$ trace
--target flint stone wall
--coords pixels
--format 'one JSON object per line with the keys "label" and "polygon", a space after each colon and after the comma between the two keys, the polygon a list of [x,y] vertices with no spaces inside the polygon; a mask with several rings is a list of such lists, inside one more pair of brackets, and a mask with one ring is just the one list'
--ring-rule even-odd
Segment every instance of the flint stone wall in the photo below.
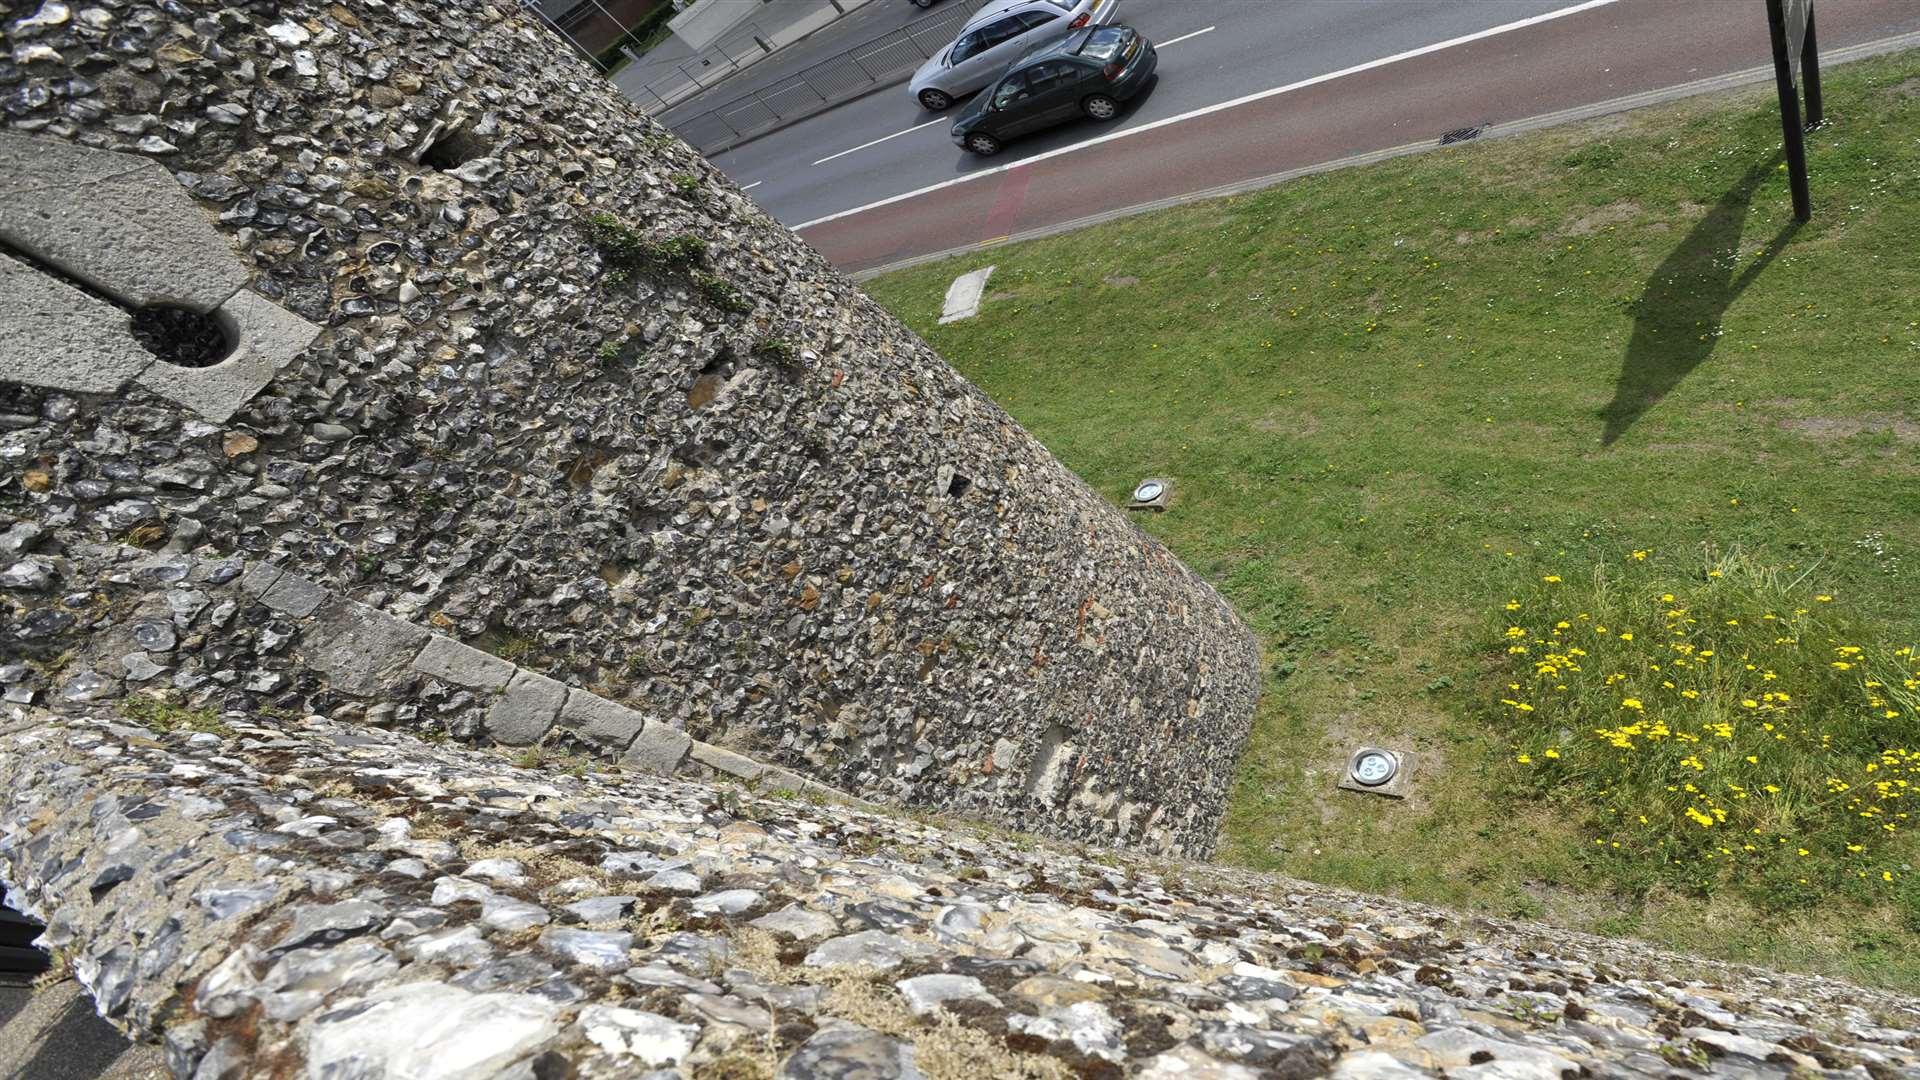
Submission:
{"label": "flint stone wall", "polygon": [[[729,744],[861,794],[977,812],[1053,834],[1198,852],[1209,850],[1258,687],[1253,639],[1220,596],[1081,482],[917,339],[530,21],[494,4],[297,2],[253,6],[49,2],[5,7],[0,109],[8,133],[147,157],[166,167],[245,265],[252,293],[323,329],[320,338],[231,414],[186,408],[136,383],[111,396],[0,382],[0,513],[44,533],[42,555],[85,543],[128,542],[270,562],[364,605],[500,653],[563,685],[591,690],[702,740]],[[0,612],[0,638],[69,612],[71,598],[25,593]],[[297,714],[315,711],[310,693],[239,685],[218,693]]]}
{"label": "flint stone wall", "polygon": [[1763,1080],[1920,1077],[1920,1001],[1821,979],[1707,962],[1644,947],[1196,865],[1108,852],[1096,861],[1047,846],[847,808],[746,796],[662,777],[504,773],[496,756],[319,718],[266,725],[235,718],[230,735],[156,732],[72,714],[30,714],[0,729],[0,879],[12,901],[47,921],[44,941],[91,992],[102,1015],[134,1035],[163,1038],[175,1077],[444,1078],[750,1077],[957,1080],[985,1077],[1293,1078],[1515,1080],[1716,1075]]}

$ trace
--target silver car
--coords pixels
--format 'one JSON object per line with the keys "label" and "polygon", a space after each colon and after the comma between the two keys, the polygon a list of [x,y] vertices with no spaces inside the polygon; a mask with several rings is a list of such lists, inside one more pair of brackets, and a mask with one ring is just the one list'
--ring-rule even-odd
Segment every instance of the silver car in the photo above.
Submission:
{"label": "silver car", "polygon": [[940,50],[914,73],[908,88],[923,108],[939,112],[951,106],[956,99],[988,85],[1014,61],[1031,49],[1084,26],[1109,24],[1118,14],[1119,0],[991,0],[970,18],[953,42]]}

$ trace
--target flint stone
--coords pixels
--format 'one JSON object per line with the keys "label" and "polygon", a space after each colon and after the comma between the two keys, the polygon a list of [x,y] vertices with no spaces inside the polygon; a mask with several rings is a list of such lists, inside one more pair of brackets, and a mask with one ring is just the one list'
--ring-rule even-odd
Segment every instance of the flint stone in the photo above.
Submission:
{"label": "flint stone", "polygon": [[497,691],[506,687],[517,669],[507,661],[461,643],[443,635],[434,634],[429,637],[424,647],[413,661],[413,669],[446,682],[476,690]]}
{"label": "flint stone", "polygon": [[669,776],[677,771],[694,743],[685,732],[658,721],[649,721],[620,760],[621,766]]}
{"label": "flint stone", "polygon": [[558,720],[559,725],[579,732],[588,741],[610,749],[623,750],[630,746],[646,724],[645,717],[639,713],[590,692],[574,689],[569,691]]}
{"label": "flint stone", "polygon": [[1124,1060],[1123,1027],[1103,1005],[1096,1002],[1081,1002],[1066,1006],[1050,1006],[1043,1009],[1040,1017],[1016,1014],[1008,1019],[1009,1030],[1045,1039],[1069,1041],[1081,1054],[1105,1058],[1116,1062]]}
{"label": "flint stone", "polygon": [[552,919],[543,907],[510,897],[495,895],[482,902],[481,923],[491,929],[502,932],[513,932],[547,924]]}
{"label": "flint stone", "polygon": [[625,917],[633,910],[639,898],[634,896],[597,896],[582,899],[564,905],[562,909],[587,924],[614,922]]}
{"label": "flint stone", "polygon": [[330,944],[372,929],[386,918],[388,912],[383,906],[367,901],[354,900],[334,904],[303,907],[296,912],[292,927],[271,947],[271,951],[277,953],[319,944]]}
{"label": "flint stone", "polygon": [[520,994],[475,994],[444,983],[418,982],[381,990],[358,1000],[346,1002],[304,1026],[307,1076],[393,1076],[421,1080],[438,1080],[493,1075],[559,1034],[559,1006],[536,996]]}
{"label": "flint stone", "polygon": [[194,899],[218,921],[255,910],[269,902],[279,891],[279,886],[271,881],[246,884],[227,882],[216,882],[204,887],[195,894]]}
{"label": "flint stone", "polygon": [[495,742],[509,746],[524,746],[534,744],[552,727],[568,689],[557,681],[530,671],[521,670],[512,679],[487,713],[484,726],[487,733]]}
{"label": "flint stone", "polygon": [[539,947],[550,955],[604,974],[620,971],[628,966],[627,952],[632,943],[632,934],[624,931],[599,931],[549,927],[539,938]]}
{"label": "flint stone", "polygon": [[478,965],[493,956],[493,948],[481,938],[480,929],[472,924],[458,927],[447,927],[417,935],[401,945],[402,954],[419,961],[436,961],[458,966]]}
{"label": "flint stone", "polygon": [[834,919],[823,913],[794,904],[782,910],[761,916],[751,921],[749,925],[772,933],[786,935],[798,941],[804,941],[831,936],[838,931],[838,926]]}
{"label": "flint stone", "polygon": [[[1260,1080],[1262,1074],[1240,1065],[1218,1061],[1189,1045],[1180,1045],[1148,1059],[1137,1074],[1138,1080]],[[1275,1074],[1289,1077],[1296,1074]]]}
{"label": "flint stone", "polygon": [[813,967],[865,967],[881,970],[890,970],[909,960],[925,958],[936,952],[932,946],[880,930],[869,930],[828,940],[815,948],[804,959],[804,964]]}
{"label": "flint stone", "polygon": [[613,1006],[593,1005],[582,1010],[576,1023],[588,1040],[608,1052],[636,1058],[643,1064],[655,1067],[676,1066],[690,1053],[700,1036],[700,1027],[677,1023],[657,1014]]}
{"label": "flint stone", "polygon": [[707,894],[693,898],[689,903],[696,914],[707,915],[715,914],[732,916],[740,914],[752,908],[760,899],[760,893],[747,889],[731,889]]}
{"label": "flint stone", "polygon": [[900,981],[894,984],[911,1009],[918,1015],[924,1016],[938,1012],[943,1003],[954,1000],[974,1000],[998,1006],[1001,1002],[988,992],[978,979],[968,976],[948,974],[929,974]]}
{"label": "flint stone", "polygon": [[44,591],[52,582],[52,574],[46,563],[39,559],[26,559],[15,563],[0,572],[0,588],[25,591]]}
{"label": "flint stone", "polygon": [[777,1074],[778,1080],[926,1080],[914,1062],[914,1050],[910,1044],[868,1029],[850,1024],[819,1031],[810,1038],[782,1064]]}
{"label": "flint stone", "polygon": [[354,696],[369,697],[399,681],[406,674],[411,660],[426,643],[428,632],[361,603],[332,597],[315,611],[315,620],[305,628],[297,655],[310,666],[324,674],[335,689]]}
{"label": "flint stone", "polygon": [[1579,1066],[1569,1059],[1542,1049],[1490,1038],[1465,1029],[1447,1028],[1430,1032],[1415,1041],[1415,1046],[1432,1054],[1434,1066],[1452,1071],[1491,1060],[1507,1067],[1518,1068],[1557,1080],[1562,1072],[1578,1072]]}

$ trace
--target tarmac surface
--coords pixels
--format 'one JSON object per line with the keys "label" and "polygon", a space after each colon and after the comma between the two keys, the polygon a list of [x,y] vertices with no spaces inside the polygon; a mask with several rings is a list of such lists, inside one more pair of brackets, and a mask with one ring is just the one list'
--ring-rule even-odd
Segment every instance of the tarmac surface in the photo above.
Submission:
{"label": "tarmac surface", "polygon": [[[1745,71],[1772,61],[1763,5],[1744,0],[1305,0],[1122,0],[1121,18],[1160,45],[1159,81],[1110,125],[1076,122],[1013,144],[995,158],[977,159],[955,147],[947,132],[952,114],[927,114],[899,87],[862,98],[713,158],[773,216],[789,224],[843,269],[859,270],[1368,153],[1437,143],[1450,130],[1484,126],[1490,134],[1521,121]],[[1818,10],[1821,52],[1920,30],[1920,5],[1907,0],[1823,0]]]}

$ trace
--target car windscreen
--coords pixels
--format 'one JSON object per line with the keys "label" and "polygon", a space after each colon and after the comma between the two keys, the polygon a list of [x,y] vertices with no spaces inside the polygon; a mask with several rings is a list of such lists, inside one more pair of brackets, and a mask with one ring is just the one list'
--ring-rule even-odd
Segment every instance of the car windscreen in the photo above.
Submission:
{"label": "car windscreen", "polygon": [[1122,50],[1134,34],[1130,28],[1109,26],[1100,28],[1092,32],[1076,51],[1078,55],[1104,63],[1113,60]]}

